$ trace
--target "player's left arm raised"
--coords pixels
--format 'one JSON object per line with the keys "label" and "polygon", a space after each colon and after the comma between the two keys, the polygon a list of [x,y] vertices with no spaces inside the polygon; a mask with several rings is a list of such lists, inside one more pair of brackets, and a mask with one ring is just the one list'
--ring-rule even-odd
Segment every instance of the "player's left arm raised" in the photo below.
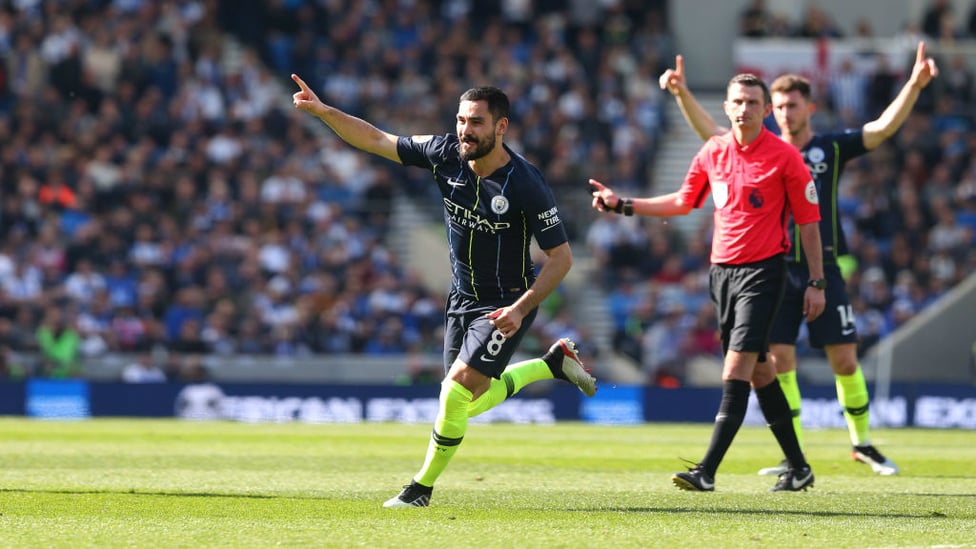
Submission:
{"label": "player's left arm raised", "polygon": [[938,68],[933,58],[925,56],[925,42],[919,42],[911,75],[896,97],[876,120],[866,123],[862,129],[862,137],[865,147],[869,150],[874,149],[891,136],[899,129],[916,103],[920,93],[938,74]]}

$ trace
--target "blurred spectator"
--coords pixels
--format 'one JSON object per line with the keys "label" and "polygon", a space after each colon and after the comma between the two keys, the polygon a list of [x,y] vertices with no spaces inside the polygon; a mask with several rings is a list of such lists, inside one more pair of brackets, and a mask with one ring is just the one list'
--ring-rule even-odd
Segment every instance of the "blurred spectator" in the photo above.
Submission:
{"label": "blurred spectator", "polygon": [[755,38],[767,37],[772,23],[772,16],[767,9],[765,0],[753,0],[739,15],[740,33],[744,37]]}
{"label": "blurred spectator", "polygon": [[645,332],[642,339],[642,367],[647,375],[649,382],[656,384],[660,379],[682,379],[684,375],[684,365],[683,344],[693,321],[687,314],[683,304],[677,300],[663,303],[660,320],[652,324]]}
{"label": "blurred spectator", "polygon": [[803,38],[839,38],[843,36],[842,32],[828,13],[815,4],[812,3],[807,6],[796,32],[796,36]]}
{"label": "blurred spectator", "polygon": [[830,107],[840,116],[839,125],[847,127],[858,127],[860,122],[864,120],[866,115],[865,95],[868,90],[868,78],[857,66],[851,58],[842,59],[837,72],[830,77],[828,90]]}
{"label": "blurred spectator", "polygon": [[72,319],[67,317],[59,306],[51,306],[46,308],[36,334],[40,355],[40,371],[43,376],[57,378],[66,378],[73,377],[80,373],[79,365],[81,336],[72,324]]}
{"label": "blurred spectator", "polygon": [[156,364],[153,355],[148,352],[142,352],[135,355],[132,362],[123,367],[121,375],[121,381],[128,383],[157,383],[167,381],[165,371]]}
{"label": "blurred spectator", "polygon": [[956,110],[965,111],[973,107],[976,91],[976,84],[973,72],[969,65],[969,61],[964,54],[956,54],[949,57],[948,63],[943,66],[939,80],[945,95],[952,99]]}
{"label": "blurred spectator", "polygon": [[198,354],[190,354],[172,353],[173,365],[176,371],[175,373],[176,381],[191,383],[199,383],[209,381],[212,377],[209,369],[204,363],[203,357]]}
{"label": "blurred spectator", "polygon": [[6,380],[15,381],[21,380],[28,376],[29,372],[28,368],[17,359],[17,355],[9,348],[0,343],[0,381]]}
{"label": "blurred spectator", "polygon": [[921,26],[921,31],[930,38],[937,38],[942,34],[943,26],[943,22],[947,17],[952,18],[952,5],[950,0],[930,0],[928,5],[923,14]]}
{"label": "blurred spectator", "polygon": [[889,63],[887,55],[878,52],[874,57],[875,63],[874,72],[869,78],[866,85],[866,118],[871,119],[878,118],[894,97],[900,80]]}
{"label": "blurred spectator", "polygon": [[976,4],[973,4],[970,10],[968,17],[966,29],[970,38],[976,38]]}

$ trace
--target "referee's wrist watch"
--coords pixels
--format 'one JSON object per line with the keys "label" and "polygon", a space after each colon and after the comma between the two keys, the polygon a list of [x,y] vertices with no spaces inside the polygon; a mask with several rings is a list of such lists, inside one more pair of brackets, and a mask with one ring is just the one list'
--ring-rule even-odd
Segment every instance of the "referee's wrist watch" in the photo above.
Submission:
{"label": "referee's wrist watch", "polygon": [[812,279],[808,281],[807,286],[820,290],[824,290],[827,286],[827,282],[825,278],[820,278],[816,279]]}

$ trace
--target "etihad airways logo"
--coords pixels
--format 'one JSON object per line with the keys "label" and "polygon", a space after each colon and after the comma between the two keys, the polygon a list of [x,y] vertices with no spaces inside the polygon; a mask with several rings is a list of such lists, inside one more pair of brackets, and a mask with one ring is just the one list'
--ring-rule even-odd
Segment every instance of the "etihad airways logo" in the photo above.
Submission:
{"label": "etihad airways logo", "polygon": [[478,213],[470,210],[445,198],[444,201],[445,208],[454,223],[478,231],[489,232],[494,233],[500,230],[508,229],[511,225],[509,222],[494,222],[482,216]]}

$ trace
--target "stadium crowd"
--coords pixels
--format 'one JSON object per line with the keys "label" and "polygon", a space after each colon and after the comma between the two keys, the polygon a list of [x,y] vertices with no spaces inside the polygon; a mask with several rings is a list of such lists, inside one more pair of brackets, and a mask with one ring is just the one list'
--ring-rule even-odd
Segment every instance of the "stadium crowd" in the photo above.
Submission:
{"label": "stadium crowd", "polygon": [[[718,354],[706,284],[709,227],[690,239],[662,224],[596,219],[588,208],[587,176],[612,181],[620,192],[634,194],[649,183],[656,147],[667,125],[657,77],[675,56],[664,18],[664,2],[469,2],[458,0],[219,1],[215,0],[22,0],[0,8],[0,343],[6,375],[76,376],[82,358],[123,351],[145,359],[147,351],[162,349],[176,356],[255,354],[298,356],[335,353],[385,354],[440,350],[444,288],[426,288],[387,245],[393,202],[399,196],[436,195],[427,175],[354,152],[327,131],[292,112],[289,73],[299,73],[326,101],[402,135],[430,132],[432,120],[451,121],[461,92],[484,77],[510,94],[515,125],[505,140],[542,169],[570,223],[571,237],[595,257],[615,325],[617,350],[632,356],[656,380],[680,381],[683,363],[697,354]],[[976,268],[972,247],[976,210],[976,138],[972,125],[973,80],[964,67],[940,61],[947,73],[890,145],[849,166],[843,206],[856,261],[849,280],[866,349]],[[524,349],[568,334],[586,346],[586,326],[571,317],[562,295],[546,304]],[[201,376],[198,359],[166,369],[169,378]],[[41,355],[39,364],[18,363],[17,356]]]}

